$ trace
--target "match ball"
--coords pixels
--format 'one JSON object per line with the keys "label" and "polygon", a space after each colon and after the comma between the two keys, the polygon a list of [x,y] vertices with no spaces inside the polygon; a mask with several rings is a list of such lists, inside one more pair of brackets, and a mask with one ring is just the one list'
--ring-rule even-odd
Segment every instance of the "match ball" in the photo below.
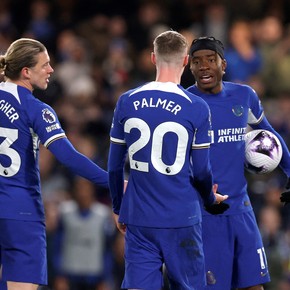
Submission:
{"label": "match ball", "polygon": [[282,147],[279,139],[272,132],[265,130],[253,130],[245,134],[245,167],[249,172],[257,174],[264,174],[269,173],[275,169],[281,161],[282,155]]}

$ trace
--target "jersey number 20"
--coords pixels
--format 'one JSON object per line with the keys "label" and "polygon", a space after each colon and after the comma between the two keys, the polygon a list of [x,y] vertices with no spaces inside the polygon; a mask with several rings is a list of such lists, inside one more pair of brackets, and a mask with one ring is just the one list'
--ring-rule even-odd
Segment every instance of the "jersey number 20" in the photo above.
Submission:
{"label": "jersey number 20", "polygon": [[[152,136],[151,160],[152,166],[159,172],[163,174],[170,175],[174,175],[179,173],[184,165],[186,154],[186,150],[189,138],[187,130],[181,124],[174,122],[166,122],[159,124],[152,133],[147,123],[143,120],[138,118],[130,118],[125,123],[124,129],[126,133],[130,133],[131,129],[137,129],[140,131],[140,135],[139,139],[130,145],[128,149],[129,160],[131,169],[147,172],[149,171],[149,166],[148,162],[144,162],[139,160],[134,160],[134,154],[145,147],[148,143]],[[173,164],[165,164],[162,159],[163,142],[165,134],[171,132],[177,135],[177,151],[175,155],[176,157]]]}

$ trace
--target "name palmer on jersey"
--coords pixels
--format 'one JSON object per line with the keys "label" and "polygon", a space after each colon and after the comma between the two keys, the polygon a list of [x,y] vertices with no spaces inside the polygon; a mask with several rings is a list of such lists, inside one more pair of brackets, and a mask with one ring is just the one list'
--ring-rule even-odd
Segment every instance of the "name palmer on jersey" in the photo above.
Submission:
{"label": "name palmer on jersey", "polygon": [[15,120],[19,119],[19,116],[14,107],[8,102],[4,100],[0,100],[0,111],[2,111],[7,117],[10,121],[12,124]]}
{"label": "name palmer on jersey", "polygon": [[234,142],[243,141],[245,137],[246,131],[246,127],[243,127],[239,128],[234,128],[218,129],[217,132],[218,138],[217,143],[232,142]]}
{"label": "name palmer on jersey", "polygon": [[141,101],[137,100],[133,102],[134,107],[137,112],[138,109],[149,108],[161,108],[170,112],[176,115],[182,108],[181,106],[173,101],[165,99],[158,98],[158,99],[151,98],[147,99],[143,97]]}

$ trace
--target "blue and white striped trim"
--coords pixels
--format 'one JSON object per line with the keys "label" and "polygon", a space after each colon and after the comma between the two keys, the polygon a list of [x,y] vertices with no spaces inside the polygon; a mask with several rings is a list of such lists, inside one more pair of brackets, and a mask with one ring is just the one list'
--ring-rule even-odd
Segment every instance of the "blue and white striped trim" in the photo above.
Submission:
{"label": "blue and white striped trim", "polygon": [[61,134],[57,134],[48,139],[43,145],[47,148],[52,142],[58,139],[62,138],[66,138],[66,137],[65,133],[59,133]]}
{"label": "blue and white striped trim", "polygon": [[110,140],[112,143],[119,144],[123,145],[126,144],[125,140],[112,137],[110,137]]}
{"label": "blue and white striped trim", "polygon": [[201,144],[194,144],[192,145],[192,149],[201,149],[210,148],[210,143],[203,143]]}
{"label": "blue and white striped trim", "polygon": [[255,116],[252,112],[250,108],[249,110],[248,119],[248,124],[251,125],[255,125],[260,123],[264,117],[264,111],[258,119]]}

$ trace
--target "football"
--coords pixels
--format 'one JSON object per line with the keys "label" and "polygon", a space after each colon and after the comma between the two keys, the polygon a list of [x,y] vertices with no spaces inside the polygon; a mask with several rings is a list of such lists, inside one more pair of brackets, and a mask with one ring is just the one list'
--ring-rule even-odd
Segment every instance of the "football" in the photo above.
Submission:
{"label": "football", "polygon": [[245,167],[249,172],[257,174],[264,174],[268,173],[272,171],[277,167],[280,162],[282,155],[282,149],[281,144],[278,138],[272,132],[265,130],[253,130],[245,134]]}

